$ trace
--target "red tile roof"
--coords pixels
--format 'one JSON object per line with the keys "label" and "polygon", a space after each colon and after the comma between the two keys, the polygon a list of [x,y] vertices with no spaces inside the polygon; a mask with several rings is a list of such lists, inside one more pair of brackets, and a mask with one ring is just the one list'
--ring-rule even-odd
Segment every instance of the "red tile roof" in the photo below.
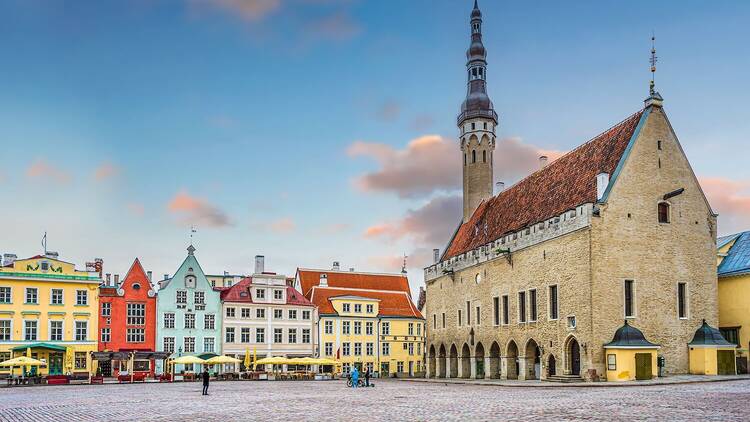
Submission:
{"label": "red tile roof", "polygon": [[635,130],[643,112],[641,110],[588,142],[571,151],[502,192],[479,205],[468,222],[462,224],[449,244],[442,259],[447,259],[477,248],[496,240],[508,234],[547,220],[586,203],[595,203],[597,199],[596,184],[596,175],[603,172],[613,174]]}
{"label": "red tile roof", "polygon": [[298,269],[298,277],[300,281],[302,293],[309,298],[312,287],[319,285],[321,274],[327,274],[327,283],[329,287],[397,291],[404,292],[411,298],[411,294],[407,277],[402,274],[388,274],[336,271],[302,269]]}
{"label": "red tile roof", "polygon": [[395,291],[381,291],[350,289],[323,287],[316,286],[311,290],[311,300],[314,305],[318,307],[319,314],[337,314],[332,304],[331,299],[340,296],[354,296],[370,298],[379,300],[379,316],[401,317],[424,318],[405,292]]}
{"label": "red tile roof", "polygon": [[[220,295],[221,301],[248,303],[253,303],[252,296],[249,291],[252,285],[252,277],[246,277],[236,284],[221,291]],[[286,305],[308,306],[312,306],[314,305],[299,292],[292,287],[286,286]]]}

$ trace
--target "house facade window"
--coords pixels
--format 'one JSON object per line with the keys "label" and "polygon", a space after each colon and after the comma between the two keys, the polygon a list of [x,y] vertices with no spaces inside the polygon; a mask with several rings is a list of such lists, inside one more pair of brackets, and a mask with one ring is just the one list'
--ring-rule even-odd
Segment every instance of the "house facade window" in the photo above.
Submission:
{"label": "house facade window", "polygon": [[607,370],[613,371],[617,369],[616,366],[616,355],[614,354],[608,354],[607,357]]}
{"label": "house facade window", "polygon": [[374,305],[372,304],[367,304],[366,307],[366,313],[370,314],[374,313]]}
{"label": "house facade window", "polygon": [[342,311],[345,312],[350,312],[350,304],[348,303],[344,303],[342,306]]}
{"label": "house facade window", "polygon": [[331,342],[326,342],[324,346],[324,351],[326,356],[332,356],[333,354],[333,343]]}
{"label": "house facade window", "polygon": [[[63,320],[51,320],[49,325],[50,329],[49,337],[51,341],[63,341]],[[109,338],[109,328],[106,328],[108,336]],[[101,341],[110,341],[109,339]]]}
{"label": "house facade window", "polygon": [[683,319],[688,319],[688,294],[687,283],[679,282],[677,288],[677,298],[678,318]]}
{"label": "house facade window", "polygon": [[233,327],[226,327],[225,330],[225,342],[228,343],[234,343],[235,341],[235,328]]}
{"label": "house facade window", "polygon": [[204,353],[213,353],[215,350],[215,339],[212,337],[206,337],[205,339],[204,337],[204,342],[203,349]]}
{"label": "house facade window", "polygon": [[360,304],[355,304],[354,307],[354,312],[357,313],[361,313],[362,311],[362,305]]}
{"label": "house facade window", "polygon": [[79,370],[86,369],[87,357],[87,353],[85,352],[75,352],[74,357],[74,365],[75,369]]}
{"label": "house facade window", "polygon": [[283,317],[283,310],[281,309],[274,309],[274,319],[282,319]]}
{"label": "house facade window", "polygon": [[725,339],[730,343],[734,344],[738,346],[741,344],[740,339],[740,327],[728,327],[724,328],[720,328],[720,332]]}
{"label": "house facade window", "polygon": [[325,334],[333,334],[333,321],[327,320],[324,323],[324,330]]}
{"label": "house facade window", "polygon": [[111,329],[109,328],[102,328],[101,330],[100,341],[103,343],[107,343],[111,341]]}
{"label": "house facade window", "polygon": [[63,293],[63,289],[51,289],[50,296],[50,304],[55,305],[61,305],[64,303],[63,300],[64,296]]}
{"label": "house facade window", "polygon": [[349,356],[350,354],[350,344],[349,342],[346,342],[342,343],[342,355],[345,356]]}
{"label": "house facade window", "polygon": [[518,301],[519,323],[524,323],[527,321],[526,308],[526,292],[523,292],[523,291],[518,293]]}
{"label": "house facade window", "polygon": [[302,343],[305,344],[310,344],[311,342],[311,330],[309,329],[302,329]]}
{"label": "house facade window", "polygon": [[25,303],[28,304],[38,304],[38,289],[36,288],[26,288],[25,291]]}
{"label": "house facade window", "polygon": [[194,353],[195,351],[195,337],[184,337],[183,342],[183,351],[186,353]]}
{"label": "house facade window", "polygon": [[75,341],[87,341],[88,325],[88,321],[75,321]]}
{"label": "house facade window", "polygon": [[186,313],[184,316],[184,328],[187,329],[195,329],[195,314],[191,313]]}
{"label": "house facade window", "polygon": [[374,354],[374,343],[370,342],[366,343],[366,355],[369,356],[373,356]]}
{"label": "house facade window", "polygon": [[256,297],[256,299],[261,299],[261,300],[265,299],[265,289],[256,289],[255,293]]}
{"label": "house facade window", "polygon": [[552,285],[548,287],[549,297],[549,320],[557,320],[559,317],[558,292],[558,285]]}
{"label": "house facade window", "polygon": [[283,343],[283,330],[280,328],[275,328],[274,331],[274,343]]}
{"label": "house facade window", "polygon": [[11,303],[12,298],[11,293],[11,289],[10,287],[0,286],[0,303],[4,303],[6,304]]}
{"label": "house facade window", "polygon": [[288,311],[288,319],[292,320],[296,320],[297,318],[297,310],[291,309],[289,310]]}
{"label": "house facade window", "polygon": [[265,329],[263,328],[257,328],[256,331],[256,343],[265,343]]}
{"label": "house facade window", "polygon": [[288,331],[287,336],[288,334],[288,343],[293,344],[297,343],[297,329],[293,328],[289,328]]}
{"label": "house facade window", "polygon": [[342,334],[345,335],[349,335],[350,333],[350,321],[343,321],[342,324]]}
{"label": "house facade window", "polygon": [[175,314],[173,313],[166,313],[164,314],[164,318],[163,325],[164,323],[164,328],[170,329],[174,329],[175,327]]}
{"label": "house facade window", "polygon": [[360,321],[356,321],[353,323],[354,329],[354,335],[361,335],[362,327],[362,322]]}
{"label": "house facade window", "polygon": [[209,330],[214,330],[215,328],[215,315],[211,314],[208,314],[204,315],[204,329]]}
{"label": "house facade window", "polygon": [[369,336],[369,335],[373,335],[374,329],[374,323],[371,321],[367,321],[365,327],[365,334]]}
{"label": "house facade window", "polygon": [[283,291],[279,289],[275,289],[274,292],[274,300],[283,300]]}
{"label": "house facade window", "polygon": [[11,320],[7,319],[3,319],[5,320],[0,320],[0,341],[10,341],[11,339],[12,329],[11,324],[12,324]]}
{"label": "house facade window", "polygon": [[310,320],[311,316],[311,311],[307,310],[303,310],[302,313],[302,319],[305,320]]}
{"label": "house facade window", "polygon": [[24,341],[38,341],[38,321],[34,320],[24,320]]}
{"label": "house facade window", "polygon": [[77,290],[76,293],[76,305],[81,306],[89,305],[88,304],[88,292],[84,290]]}
{"label": "house facade window", "polygon": [[257,309],[256,310],[256,318],[259,319],[265,319],[265,309],[263,308],[259,308]]}
{"label": "house facade window", "polygon": [[204,305],[205,303],[205,292],[201,291],[195,291],[194,294],[194,304],[199,305]]}
{"label": "house facade window", "polygon": [[248,308],[241,308],[241,318],[246,319],[247,319],[251,318],[250,313],[250,309]]}
{"label": "house facade window", "polygon": [[135,325],[140,326],[145,325],[145,303],[127,303],[126,307],[127,313],[127,325]]}
{"label": "house facade window", "polygon": [[141,343],[145,341],[145,329],[141,328],[127,328],[126,337],[126,341],[129,343]]}
{"label": "house facade window", "polygon": [[177,292],[176,290],[176,303],[179,304],[186,304],[187,302],[187,291],[182,290],[178,290]]}
{"label": "house facade window", "polygon": [[111,303],[109,302],[102,302],[101,305],[101,315],[105,317],[110,317],[111,315]]}
{"label": "house facade window", "polygon": [[414,334],[414,323],[408,323],[408,326],[407,331],[409,336],[413,336]]}
{"label": "house facade window", "polygon": [[229,318],[234,318],[235,316],[235,308],[233,307],[227,307],[225,313],[226,311],[226,317]]}
{"label": "house facade window", "polygon": [[658,205],[658,222],[663,224],[670,223],[670,207],[669,203],[665,202],[659,202]]}
{"label": "house facade window", "polygon": [[383,322],[381,326],[381,334],[385,336],[386,335],[390,335],[390,323],[388,322]]}
{"label": "house facade window", "polygon": [[164,352],[170,353],[174,353],[175,349],[175,338],[173,337],[164,337],[163,342],[163,348]]}
{"label": "house facade window", "polygon": [[251,330],[247,327],[243,327],[242,329],[241,327],[241,340],[240,338],[241,343],[250,343]]}
{"label": "house facade window", "polygon": [[503,295],[502,298],[502,302],[503,324],[507,326],[510,322],[510,317],[509,319],[510,314],[509,309],[509,296],[507,295]]}
{"label": "house facade window", "polygon": [[537,293],[536,288],[528,291],[529,297],[529,321],[533,322],[537,321]]}

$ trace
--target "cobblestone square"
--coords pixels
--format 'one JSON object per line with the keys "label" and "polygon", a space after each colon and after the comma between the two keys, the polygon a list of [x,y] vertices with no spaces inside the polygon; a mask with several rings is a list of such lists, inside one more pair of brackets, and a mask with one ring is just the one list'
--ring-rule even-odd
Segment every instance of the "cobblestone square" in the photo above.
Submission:
{"label": "cobblestone square", "polygon": [[56,386],[11,388],[0,389],[0,421],[162,421],[329,420],[333,421],[356,420],[418,421],[423,420],[512,420],[516,421],[565,420],[679,420],[750,421],[750,380],[675,385],[620,387],[511,387],[407,382],[394,380],[376,381],[376,388],[352,390],[342,381],[305,382],[216,382],[211,385],[210,396],[202,397],[200,383]]}

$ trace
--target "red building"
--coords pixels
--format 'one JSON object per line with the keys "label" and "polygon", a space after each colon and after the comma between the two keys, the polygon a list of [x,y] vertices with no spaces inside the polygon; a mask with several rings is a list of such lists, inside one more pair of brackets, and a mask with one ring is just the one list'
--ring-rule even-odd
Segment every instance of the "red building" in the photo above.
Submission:
{"label": "red building", "polygon": [[155,364],[153,357],[146,352],[155,352],[156,324],[156,291],[138,259],[136,259],[122,281],[116,280],[111,284],[108,278],[100,288],[98,350],[102,352],[110,352],[107,358],[98,360],[103,376],[117,376],[129,370],[129,365],[133,365],[133,373],[153,377]]}

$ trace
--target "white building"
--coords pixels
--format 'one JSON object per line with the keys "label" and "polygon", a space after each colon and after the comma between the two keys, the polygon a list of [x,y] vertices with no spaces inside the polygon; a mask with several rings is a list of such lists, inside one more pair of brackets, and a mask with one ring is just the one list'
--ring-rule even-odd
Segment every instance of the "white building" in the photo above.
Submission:
{"label": "white building", "polygon": [[263,256],[257,256],[254,274],[223,290],[221,294],[223,338],[222,348],[223,354],[243,359],[246,352],[257,353],[258,359],[273,356],[296,357],[313,357],[318,344],[315,332],[316,310],[313,304],[294,288],[288,285],[286,276],[264,271]]}

